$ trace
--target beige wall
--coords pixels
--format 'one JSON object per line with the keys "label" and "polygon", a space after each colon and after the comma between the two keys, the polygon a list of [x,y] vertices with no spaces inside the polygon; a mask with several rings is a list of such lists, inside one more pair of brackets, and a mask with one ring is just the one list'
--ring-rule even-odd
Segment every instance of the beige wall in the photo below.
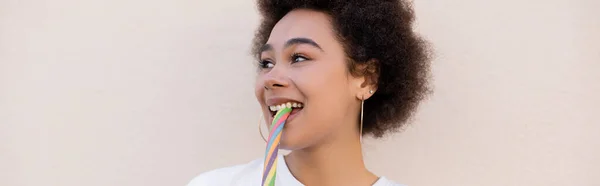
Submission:
{"label": "beige wall", "polygon": [[[263,144],[256,130],[259,112],[253,96],[253,66],[248,55],[250,40],[258,19],[253,2],[247,0],[206,2],[195,0],[162,1],[152,0],[56,1],[0,0],[0,186],[150,186],[183,185],[196,174],[210,169],[245,162],[263,155]],[[598,0],[579,1],[537,0],[532,1],[502,0],[490,1],[464,0],[460,1],[416,1],[420,30],[435,46],[437,55],[433,65],[435,93],[423,106],[411,126],[403,132],[381,141],[366,141],[367,165],[377,172],[405,184],[416,186],[433,186],[580,185],[585,186],[600,185],[600,13]]]}

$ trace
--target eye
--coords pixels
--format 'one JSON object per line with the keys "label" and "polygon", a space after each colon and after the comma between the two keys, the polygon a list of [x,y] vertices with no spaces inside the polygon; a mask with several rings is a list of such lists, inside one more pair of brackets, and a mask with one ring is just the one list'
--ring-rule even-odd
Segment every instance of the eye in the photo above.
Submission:
{"label": "eye", "polygon": [[263,69],[269,68],[273,68],[274,67],[274,63],[268,60],[263,60],[259,62],[259,67]]}
{"label": "eye", "polygon": [[293,53],[291,60],[292,58],[292,63],[300,62],[304,61],[309,60],[308,58],[303,56],[302,54],[296,54],[298,53],[294,54]]}

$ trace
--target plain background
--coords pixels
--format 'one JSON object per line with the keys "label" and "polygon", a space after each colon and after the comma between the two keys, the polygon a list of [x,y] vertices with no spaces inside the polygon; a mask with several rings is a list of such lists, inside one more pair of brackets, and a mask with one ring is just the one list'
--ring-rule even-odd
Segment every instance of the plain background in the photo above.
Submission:
{"label": "plain background", "polygon": [[[197,174],[215,168],[247,162],[262,156],[264,145],[257,131],[259,109],[253,94],[254,68],[249,52],[250,42],[259,18],[252,0],[223,1],[181,0],[170,1],[148,0],[114,0],[92,1],[68,0],[0,0],[0,186],[151,186],[184,185]],[[423,105],[409,127],[403,132],[377,140],[367,140],[364,147],[368,166],[377,173],[411,186],[493,186],[522,185],[556,186],[569,185],[600,186],[600,37],[600,1],[516,0],[481,1],[477,0],[434,0],[414,2],[418,18],[417,30],[433,44],[436,54],[432,69],[434,93]]]}

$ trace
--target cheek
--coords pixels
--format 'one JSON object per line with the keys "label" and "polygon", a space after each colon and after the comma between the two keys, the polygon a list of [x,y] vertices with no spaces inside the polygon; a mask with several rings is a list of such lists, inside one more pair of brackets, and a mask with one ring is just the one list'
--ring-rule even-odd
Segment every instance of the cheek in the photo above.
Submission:
{"label": "cheek", "polygon": [[306,99],[307,106],[310,108],[307,119],[319,127],[330,127],[336,123],[335,121],[343,118],[346,110],[345,102],[348,97],[348,81],[346,77],[345,68],[344,64],[333,64],[325,62],[321,62],[321,64],[315,64],[298,72],[302,74],[302,78],[298,78],[296,82],[299,90],[303,93]]}

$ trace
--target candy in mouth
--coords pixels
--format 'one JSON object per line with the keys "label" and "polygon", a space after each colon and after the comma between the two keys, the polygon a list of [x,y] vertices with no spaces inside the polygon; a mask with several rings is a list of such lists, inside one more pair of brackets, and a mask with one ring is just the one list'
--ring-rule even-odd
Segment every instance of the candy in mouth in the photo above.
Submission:
{"label": "candy in mouth", "polygon": [[277,105],[268,106],[268,107],[271,112],[271,116],[274,116],[277,112],[278,111],[284,108],[291,108],[295,110],[299,110],[303,108],[304,105],[302,103],[296,102],[288,102],[284,103]]}

